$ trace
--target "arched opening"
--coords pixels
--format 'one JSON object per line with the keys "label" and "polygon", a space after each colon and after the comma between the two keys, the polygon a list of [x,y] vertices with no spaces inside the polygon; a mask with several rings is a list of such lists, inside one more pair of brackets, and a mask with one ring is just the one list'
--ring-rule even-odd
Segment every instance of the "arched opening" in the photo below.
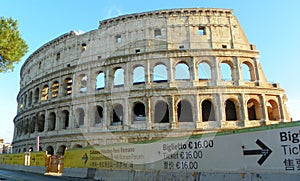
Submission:
{"label": "arched opening", "polygon": [[27,151],[26,148],[23,148],[23,152],[25,153]]}
{"label": "arched opening", "polygon": [[52,111],[49,115],[48,120],[48,130],[50,131],[54,131],[55,130],[56,122],[56,114],[53,112]]}
{"label": "arched opening", "polygon": [[243,81],[247,82],[251,81],[255,81],[255,76],[254,69],[251,63],[247,62],[243,62],[242,65],[242,73]]}
{"label": "arched opening", "polygon": [[193,122],[193,114],[192,107],[189,101],[185,100],[180,101],[177,105],[177,116],[178,122]]}
{"label": "arched opening", "polygon": [[190,80],[190,73],[188,65],[185,63],[178,63],[175,67],[175,79],[178,80]]}
{"label": "arched opening", "polygon": [[233,80],[232,73],[232,69],[230,65],[228,63],[222,62],[220,65],[221,72],[222,78],[222,80],[227,81],[231,81]]}
{"label": "arched opening", "polygon": [[112,125],[121,125],[123,121],[123,106],[120,104],[115,104],[113,107],[113,118]]}
{"label": "arched opening", "polygon": [[211,72],[211,68],[209,64],[205,62],[202,62],[198,64],[198,79],[201,80],[210,80],[212,75]]}
{"label": "arched opening", "polygon": [[215,118],[215,113],[214,106],[210,100],[205,100],[201,103],[202,113],[202,121],[204,122],[209,121],[213,121],[217,120]]}
{"label": "arched opening", "polygon": [[78,144],[75,144],[73,147],[73,149],[77,149],[75,148],[79,149],[77,148],[82,148],[82,145]]}
{"label": "arched opening", "polygon": [[31,106],[32,104],[33,94],[31,90],[29,93],[28,102],[28,106]]}
{"label": "arched opening", "polygon": [[225,107],[226,121],[236,121],[237,119],[236,105],[235,104],[232,100],[227,100],[225,103]]}
{"label": "arched opening", "polygon": [[42,147],[40,145],[39,147],[39,151],[43,151]]}
{"label": "arched opening", "polygon": [[97,77],[96,82],[96,90],[104,89],[105,85],[105,74],[102,72],[100,72]]}
{"label": "arched opening", "polygon": [[260,120],[261,118],[261,110],[260,105],[258,101],[254,99],[250,99],[247,103],[248,119],[251,120]]}
{"label": "arched opening", "polygon": [[72,79],[69,77],[65,79],[64,82],[64,91],[65,89],[64,95],[71,95],[72,93]]}
{"label": "arched opening", "polygon": [[69,127],[69,111],[65,110],[63,111],[62,112],[62,129],[65,129]]}
{"label": "arched opening", "polygon": [[267,102],[267,108],[268,116],[269,120],[274,121],[278,121],[280,118],[279,109],[278,104],[273,100],[271,100]]}
{"label": "arched opening", "polygon": [[24,106],[26,109],[27,105],[27,94],[25,94],[24,102]]}
{"label": "arched opening", "polygon": [[49,86],[47,85],[45,85],[42,90],[42,95],[41,100],[43,101],[48,100]]}
{"label": "arched opening", "polygon": [[29,147],[28,151],[31,152],[35,151],[34,150],[33,147]]}
{"label": "arched opening", "polygon": [[116,68],[114,74],[114,85],[115,87],[119,87],[124,86],[124,80],[125,82],[124,77],[124,70],[121,68]]}
{"label": "arched opening", "polygon": [[60,82],[56,81],[52,84],[52,98],[54,98],[58,97],[59,89],[59,83]]}
{"label": "arched opening", "polygon": [[65,151],[67,147],[65,145],[61,145],[61,147],[60,145],[57,151],[57,155],[64,155],[65,153]]}
{"label": "arched opening", "polygon": [[43,132],[44,130],[45,120],[45,116],[46,115],[42,114],[38,116],[38,132]]}
{"label": "arched opening", "polygon": [[100,106],[96,106],[95,117],[95,124],[99,124],[102,123],[103,119],[103,108]]}
{"label": "arched opening", "polygon": [[134,106],[133,110],[134,114],[133,120],[136,121],[145,121],[146,115],[145,109],[145,105],[143,103],[137,102],[139,103],[135,103]]}
{"label": "arched opening", "polygon": [[168,80],[167,72],[167,68],[166,66],[162,64],[159,64],[155,66],[153,70],[154,70],[153,77],[153,82],[158,82],[156,83],[163,82],[167,82]]}
{"label": "arched opening", "polygon": [[39,88],[36,88],[34,94],[34,103],[38,103],[39,97],[39,91],[40,93]]}
{"label": "arched opening", "polygon": [[135,85],[140,84],[144,84],[145,82],[145,70],[143,66],[139,66],[135,68],[133,72],[133,84]]}
{"label": "arched opening", "polygon": [[80,93],[84,93],[87,92],[87,85],[88,79],[87,75],[83,74],[79,76],[80,88]]}
{"label": "arched opening", "polygon": [[54,148],[52,146],[48,146],[46,149],[46,154],[50,155],[54,155]]}
{"label": "arched opening", "polygon": [[29,129],[30,133],[34,133],[35,132],[36,118],[37,117],[33,116],[29,126]]}
{"label": "arched opening", "polygon": [[83,109],[82,108],[78,108],[77,110],[76,108],[76,116],[79,126],[80,126],[84,125],[84,121],[85,113]]}
{"label": "arched opening", "polygon": [[158,101],[160,102],[157,102],[155,106],[154,117],[154,122],[157,123],[169,123],[169,107],[167,103],[163,101]]}

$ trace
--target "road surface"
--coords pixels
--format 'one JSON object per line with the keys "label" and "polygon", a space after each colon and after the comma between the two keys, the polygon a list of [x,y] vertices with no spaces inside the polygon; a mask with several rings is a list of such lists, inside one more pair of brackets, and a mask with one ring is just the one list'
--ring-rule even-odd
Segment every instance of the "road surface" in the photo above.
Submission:
{"label": "road surface", "polygon": [[74,178],[59,176],[52,176],[40,174],[25,172],[20,171],[16,171],[0,169],[0,181],[39,181],[78,181],[82,180],[87,181],[90,179],[84,179]]}

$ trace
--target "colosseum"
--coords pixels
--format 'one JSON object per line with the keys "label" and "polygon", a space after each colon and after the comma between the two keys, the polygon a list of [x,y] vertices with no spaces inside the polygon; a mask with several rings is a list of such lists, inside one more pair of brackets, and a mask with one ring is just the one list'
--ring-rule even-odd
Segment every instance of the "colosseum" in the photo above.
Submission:
{"label": "colosseum", "polygon": [[232,10],[228,9],[194,8],[161,10],[125,15],[100,21],[98,29],[84,33],[70,32],[62,35],[46,43],[29,56],[22,67],[20,74],[20,91],[17,98],[18,104],[18,110],[14,122],[15,126],[13,144],[14,153],[46,150],[51,154],[64,154],[65,149],[79,148],[94,145],[104,145],[162,138],[168,136],[177,136],[212,131],[269,125],[291,121],[286,105],[287,100],[284,90],[276,83],[269,83],[266,79],[259,61],[259,54],[255,45],[250,44]]}

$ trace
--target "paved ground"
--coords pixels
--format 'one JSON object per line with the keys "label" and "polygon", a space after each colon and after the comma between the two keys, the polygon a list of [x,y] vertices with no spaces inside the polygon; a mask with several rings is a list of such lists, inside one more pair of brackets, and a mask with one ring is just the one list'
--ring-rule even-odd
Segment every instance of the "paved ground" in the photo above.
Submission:
{"label": "paved ground", "polygon": [[17,171],[8,170],[0,169],[0,181],[4,180],[5,181],[72,181],[78,181],[82,180],[87,181],[90,179],[82,179],[74,178],[59,176],[47,175],[32,173],[27,172]]}

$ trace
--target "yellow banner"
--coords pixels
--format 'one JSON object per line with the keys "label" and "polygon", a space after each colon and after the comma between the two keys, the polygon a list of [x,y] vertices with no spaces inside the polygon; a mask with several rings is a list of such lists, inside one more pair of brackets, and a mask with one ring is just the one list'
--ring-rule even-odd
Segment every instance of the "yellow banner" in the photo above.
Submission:
{"label": "yellow banner", "polygon": [[30,165],[33,166],[45,166],[45,159],[46,155],[45,152],[31,152],[30,155]]}
{"label": "yellow banner", "polygon": [[88,149],[87,149],[66,150],[65,154],[64,167],[67,168],[96,168],[117,169],[128,169],[131,165],[126,163],[116,161],[104,155],[99,149],[95,148],[90,148]]}
{"label": "yellow banner", "polygon": [[12,154],[11,157],[12,157],[11,164],[18,165],[24,165],[24,162],[25,158],[24,154]]}

